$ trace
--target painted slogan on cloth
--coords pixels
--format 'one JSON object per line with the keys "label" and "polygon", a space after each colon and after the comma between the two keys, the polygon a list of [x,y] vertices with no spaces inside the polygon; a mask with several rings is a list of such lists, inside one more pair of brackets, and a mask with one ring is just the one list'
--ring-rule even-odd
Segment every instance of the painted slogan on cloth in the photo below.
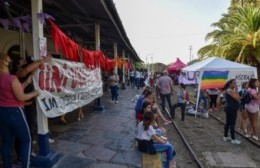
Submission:
{"label": "painted slogan on cloth", "polygon": [[228,78],[229,71],[204,71],[202,76],[201,83],[201,89],[218,88],[223,88]]}
{"label": "painted slogan on cloth", "polygon": [[95,99],[103,95],[103,85],[101,77],[101,73],[100,68],[91,69],[87,69],[83,63],[69,62],[64,60],[58,59],[52,59],[52,62],[42,64],[36,72],[34,76],[34,84],[36,89],[41,93],[37,98],[37,100],[41,109],[46,116],[50,118],[59,116],[66,113],[70,112],[89,103]]}

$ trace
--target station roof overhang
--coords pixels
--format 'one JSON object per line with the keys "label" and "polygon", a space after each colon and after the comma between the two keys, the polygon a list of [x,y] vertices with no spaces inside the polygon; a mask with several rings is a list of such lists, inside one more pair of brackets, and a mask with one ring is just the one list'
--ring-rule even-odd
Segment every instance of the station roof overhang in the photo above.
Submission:
{"label": "station roof overhang", "polygon": [[[50,0],[43,0],[43,12],[50,15],[55,18],[55,22],[61,30],[76,42],[82,45],[87,49],[91,50],[95,50],[95,25],[97,22],[100,26],[100,48],[108,57],[113,58],[113,43],[117,43],[118,51],[118,55],[121,55],[122,50],[125,50],[126,56],[129,55],[133,60],[138,62],[141,61],[129,40],[126,33],[114,3],[112,0],[68,0],[64,1]],[[27,15],[31,15],[31,0],[0,0],[1,3],[0,18],[4,19],[12,17],[15,17]]]}

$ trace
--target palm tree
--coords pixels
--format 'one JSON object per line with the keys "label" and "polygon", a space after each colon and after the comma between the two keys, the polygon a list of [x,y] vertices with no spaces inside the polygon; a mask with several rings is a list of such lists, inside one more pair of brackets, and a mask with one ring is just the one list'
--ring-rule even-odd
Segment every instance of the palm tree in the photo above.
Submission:
{"label": "palm tree", "polygon": [[236,6],[234,10],[228,14],[224,14],[220,21],[211,25],[217,28],[217,29],[207,34],[206,40],[211,40],[211,43],[201,48],[198,52],[200,59],[207,57],[214,56],[218,56],[227,59],[251,65],[256,66],[260,69],[260,8],[253,5],[251,5],[244,7]]}

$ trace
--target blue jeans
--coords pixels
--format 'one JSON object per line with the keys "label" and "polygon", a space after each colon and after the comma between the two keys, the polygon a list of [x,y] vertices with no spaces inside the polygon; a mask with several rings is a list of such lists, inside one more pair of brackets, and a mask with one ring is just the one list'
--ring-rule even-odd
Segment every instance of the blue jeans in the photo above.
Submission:
{"label": "blue jeans", "polygon": [[111,98],[113,102],[114,100],[117,101],[118,99],[117,100],[118,94],[118,86],[117,85],[115,86],[110,86],[111,92]]}
{"label": "blue jeans", "polygon": [[153,144],[155,148],[156,151],[159,152],[166,152],[167,156],[167,161],[168,163],[172,161],[176,154],[175,150],[171,144],[167,141],[167,143],[165,144]]}
{"label": "blue jeans", "polygon": [[170,93],[168,94],[161,94],[160,97],[161,95],[162,105],[162,111],[165,111],[165,99],[166,97],[169,107],[170,112],[172,108],[171,99],[171,94]]}
{"label": "blue jeans", "polygon": [[204,110],[207,110],[208,101],[207,97],[203,96],[200,96],[199,100],[199,104],[198,102],[199,106],[202,99],[203,101],[203,106]]}
{"label": "blue jeans", "polygon": [[140,78],[135,78],[135,83],[138,90],[140,89]]}
{"label": "blue jeans", "polygon": [[3,164],[4,168],[10,168],[12,167],[11,160],[11,148],[13,143],[13,139],[16,138],[20,143],[20,151],[22,162],[22,168],[29,168],[29,163],[31,147],[31,140],[29,128],[26,121],[24,113],[22,109],[23,108],[13,107],[0,107],[0,128],[2,136],[2,154]]}

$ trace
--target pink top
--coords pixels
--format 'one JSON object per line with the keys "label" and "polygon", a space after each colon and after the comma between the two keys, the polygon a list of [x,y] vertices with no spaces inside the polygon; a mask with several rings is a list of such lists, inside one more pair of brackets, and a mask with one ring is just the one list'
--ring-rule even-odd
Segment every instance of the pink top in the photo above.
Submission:
{"label": "pink top", "polygon": [[0,88],[1,92],[0,99],[0,106],[3,107],[23,107],[24,105],[24,103],[23,102],[18,100],[14,94],[12,88],[12,83],[16,78],[16,76],[8,74],[0,74]]}
{"label": "pink top", "polygon": [[[257,94],[257,90],[255,89],[253,89],[249,88],[248,91],[251,95],[253,95]],[[256,99],[253,99],[248,103],[254,105],[258,105],[259,103],[260,102]]]}

